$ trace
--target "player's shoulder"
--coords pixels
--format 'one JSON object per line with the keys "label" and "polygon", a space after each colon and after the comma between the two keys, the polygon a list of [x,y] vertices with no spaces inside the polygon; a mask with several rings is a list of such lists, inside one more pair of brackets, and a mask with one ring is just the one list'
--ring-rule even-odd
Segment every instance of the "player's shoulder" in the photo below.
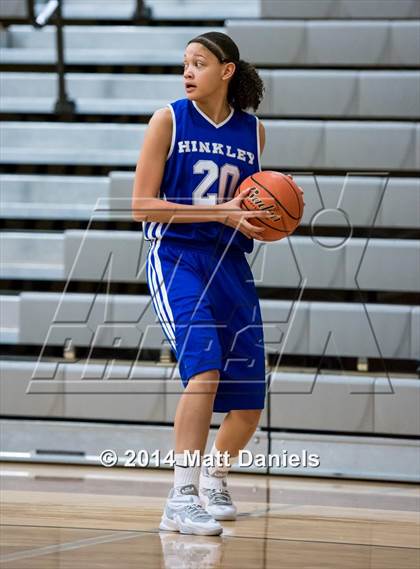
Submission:
{"label": "player's shoulder", "polygon": [[171,124],[172,118],[172,114],[170,109],[169,106],[165,106],[157,109],[153,112],[151,119],[154,123],[163,124]]}
{"label": "player's shoulder", "polygon": [[161,107],[154,111],[149,121],[147,129],[147,136],[154,138],[166,147],[169,148],[171,142],[173,126],[172,125],[172,115],[169,107]]}
{"label": "player's shoulder", "polygon": [[165,106],[158,109],[153,113],[152,118],[157,121],[169,123],[171,123],[173,114],[177,112],[181,109],[187,106],[189,100],[185,98],[184,99],[180,99],[173,101],[169,103]]}

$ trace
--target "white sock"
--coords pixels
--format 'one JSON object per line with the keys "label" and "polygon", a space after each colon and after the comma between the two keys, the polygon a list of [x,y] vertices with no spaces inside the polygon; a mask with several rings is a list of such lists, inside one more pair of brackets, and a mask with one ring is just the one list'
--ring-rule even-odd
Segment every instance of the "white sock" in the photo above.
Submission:
{"label": "white sock", "polygon": [[188,464],[187,459],[187,455],[183,452],[179,453],[175,453],[174,480],[174,487],[183,486],[190,484],[194,484],[198,490],[199,486],[200,466],[192,466]]}
{"label": "white sock", "polygon": [[220,488],[226,487],[227,476],[229,472],[231,467],[238,459],[239,455],[234,456],[236,457],[229,456],[226,464],[223,458],[223,452],[217,449],[214,442],[209,455],[213,457],[217,456],[219,452],[221,457],[218,461],[214,463],[214,466],[209,466],[208,471],[209,477],[202,478],[202,483],[207,487],[216,488]]}

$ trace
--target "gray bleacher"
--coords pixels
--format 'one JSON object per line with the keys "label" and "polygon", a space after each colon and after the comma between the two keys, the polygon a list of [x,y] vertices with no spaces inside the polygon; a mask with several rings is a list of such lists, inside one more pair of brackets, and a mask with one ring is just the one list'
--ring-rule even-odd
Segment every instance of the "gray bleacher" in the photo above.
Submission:
{"label": "gray bleacher", "polygon": [[[213,30],[224,31],[238,43],[242,58],[260,66],[315,67],[356,67],[370,68],[393,67],[400,68],[418,66],[420,47],[420,22],[413,20],[342,21],[338,20],[322,21],[298,20],[233,20],[226,20],[224,28],[212,28]],[[69,26],[64,29],[65,59],[68,64],[96,65],[100,64],[173,65],[182,65],[183,51],[188,40],[209,28],[180,26],[181,27],[113,26]],[[0,32],[1,57],[3,63],[12,64],[32,63],[45,64],[55,62],[54,41],[55,31],[53,26],[46,26],[40,32],[27,25],[12,25]]]}
{"label": "gray bleacher", "polygon": [[[36,367],[36,360],[18,362],[3,360],[0,364],[5,379],[0,384],[0,412],[11,416],[20,402],[21,414],[43,417],[47,414],[51,417],[86,419],[119,419],[118,407],[110,404],[110,398],[101,393],[105,380],[113,394],[141,394],[143,397],[127,397],[126,421],[136,421],[140,413],[145,421],[163,422],[174,418],[177,397],[182,390],[178,368],[164,364],[152,365],[148,362],[131,367],[123,361],[110,370],[100,362],[39,362]],[[339,430],[381,434],[386,432],[385,415],[393,401],[399,398],[406,411],[399,415],[391,412],[395,435],[415,435],[419,429],[419,418],[416,407],[419,403],[420,391],[415,389],[416,382],[393,375],[389,379],[378,374],[340,375],[332,373],[320,374],[315,378],[303,373],[275,371],[269,379],[273,399],[271,425],[276,428],[317,430],[322,425],[327,426],[330,431]],[[307,411],[301,414],[295,412],[296,406],[303,406]],[[267,426],[267,414],[265,410],[261,426]],[[331,397],[337,402],[335,407],[330,406]],[[31,396],[23,397],[27,389]],[[83,380],[89,376],[89,383]],[[388,397],[394,391],[395,397]],[[95,405],[95,399],[102,404]]]}
{"label": "gray bleacher", "polygon": [[[278,430],[271,433],[271,453],[286,448],[320,448],[324,463],[317,475],[344,475],[415,480],[418,443],[410,438],[420,434],[420,383],[415,374],[386,372],[388,358],[397,366],[420,361],[420,308],[410,303],[420,284],[419,242],[413,230],[420,226],[420,107],[420,42],[419,3],[406,0],[379,5],[376,0],[262,0],[258,2],[214,2],[207,19],[221,20],[221,27],[239,43],[242,58],[257,64],[268,90],[258,115],[264,118],[268,141],[261,161],[264,169],[291,171],[306,193],[302,229],[326,227],[311,237],[297,234],[280,242],[257,244],[249,258],[257,288],[270,287],[270,298],[261,298],[266,354],[279,363],[269,367],[267,380],[270,386],[270,422],[266,407],[260,425]],[[135,432],[135,445],[163,445],[174,416],[181,388],[178,365],[167,363],[168,345],[147,294],[99,294],[83,292],[41,292],[33,281],[67,284],[103,281],[145,287],[143,238],[140,224],[127,231],[67,229],[66,221],[133,221],[131,207],[134,169],[146,126],[135,120],[184,95],[181,76],[157,74],[68,73],[68,92],[77,101],[79,115],[118,114],[134,116],[129,124],[83,122],[77,115],[72,122],[15,120],[3,122],[0,159],[10,172],[0,176],[2,194],[0,218],[9,222],[36,219],[63,221],[56,231],[13,228],[3,233],[1,276],[8,288],[1,296],[0,342],[22,352],[25,346],[43,358],[39,368],[33,355],[1,358],[0,411],[10,419],[0,424],[6,434],[4,449],[43,448],[83,449],[85,461],[109,432],[104,426],[106,420],[154,423],[153,427],[112,425],[112,431],[125,444]],[[206,29],[198,24],[209,2],[185,1],[183,13],[177,1],[154,1],[154,19],[190,19],[193,26],[69,26],[65,28],[66,62],[87,65],[180,65],[187,40]],[[54,63],[54,27],[35,30],[24,24],[0,29],[1,62],[15,68],[2,74],[1,113],[52,113],[56,95],[56,78],[52,73],[18,71],[21,64]],[[382,372],[324,371],[322,356],[357,359],[361,370],[365,358],[384,363]],[[34,172],[55,165],[116,167],[108,176],[47,175]],[[135,366],[119,357],[115,346],[156,350],[162,361],[139,360]],[[99,19],[124,19],[132,12],[133,2],[103,2]],[[66,1],[64,8],[66,18],[91,19],[93,2]],[[93,347],[112,349],[112,359],[77,360],[73,350]],[[267,451],[267,432],[259,430],[250,447]],[[303,289],[322,290],[322,300],[298,300]],[[285,368],[281,357],[293,356],[302,366]],[[369,231],[380,228],[384,235],[361,238],[356,231]],[[284,300],[283,287],[296,289],[296,300]],[[320,359],[320,370],[307,367],[307,356]],[[336,300],[336,291],[346,291],[352,301]],[[29,280],[32,290],[21,291],[17,283]],[[44,357],[44,350],[55,349],[54,357]],[[341,237],[333,237],[327,229],[337,229]],[[133,171],[118,172],[119,165]],[[213,425],[223,419],[217,413]]]}
{"label": "gray bleacher", "polygon": [[[337,302],[261,300],[264,333],[267,353],[303,355],[404,359],[416,359],[419,347],[414,343],[418,338],[419,312],[413,307],[405,305],[342,303]],[[151,306],[150,295],[106,295],[102,294],[21,292],[19,296],[19,310],[13,314],[18,315],[18,322],[11,320],[12,309],[6,305],[17,302],[11,295],[1,296],[1,305],[8,309],[7,332],[8,343],[42,346],[61,346],[70,341],[74,347],[113,347],[118,339],[118,346],[126,348],[159,349],[169,346]],[[103,323],[107,311],[112,315]],[[327,339],[332,333],[332,340]]]}
{"label": "gray bleacher", "polygon": [[[151,114],[158,108],[166,105],[169,101],[184,97],[185,93],[181,76],[160,74],[151,75],[147,74],[140,75],[126,74],[100,74],[70,73],[66,75],[69,96],[77,102],[77,112],[81,114],[107,113],[138,115]],[[51,73],[25,73],[5,72],[2,76],[2,93],[0,99],[0,111],[5,112],[38,112],[49,113],[53,110],[56,94],[56,76]],[[28,97],[28,85],[31,89]]]}
{"label": "gray bleacher", "polygon": [[[152,19],[171,20],[194,20],[223,19],[235,17],[244,18],[261,18],[301,19],[341,19],[416,18],[420,17],[420,7],[417,0],[333,0],[229,0],[199,0],[182,0],[182,4],[177,0],[146,0],[145,4],[152,9],[151,15]],[[64,18],[75,20],[91,19],[96,20],[130,20],[135,8],[136,0],[101,0],[101,10],[97,11],[97,3],[93,0],[65,0],[63,7]],[[42,6],[47,0],[41,0],[37,6]]]}
{"label": "gray bleacher", "polygon": [[29,219],[33,218],[71,220],[79,219],[85,220],[90,218],[95,208],[95,204],[109,195],[110,178],[106,176],[63,176],[24,174],[1,174],[0,183],[2,199],[0,201],[0,218],[12,218]]}
{"label": "gray bleacher", "polygon": [[[258,18],[261,9],[259,0],[229,0],[229,3],[224,0],[182,0],[181,6],[178,0],[146,0],[145,4],[152,9],[151,15],[152,19],[171,20],[223,20],[227,18],[238,17]],[[66,0],[63,7],[64,18],[82,20],[87,18],[105,20],[109,19],[122,20],[130,19],[134,11],[136,0],[101,0],[101,8],[98,13],[96,1],[89,0]]]}
{"label": "gray bleacher", "polygon": [[[292,236],[288,239],[266,244],[263,248],[257,248],[248,258],[252,268],[256,285],[268,287],[315,288],[327,289],[401,291],[415,292],[420,282],[420,270],[418,240],[393,240],[352,238],[347,241],[341,237],[324,237],[320,238]],[[63,233],[21,232],[5,232],[0,239],[3,253],[0,269],[0,277],[11,279],[79,280],[98,281],[103,277],[109,257],[113,259],[112,271],[107,276],[110,282],[146,283],[146,274],[138,272],[140,267],[144,267],[145,257],[148,250],[136,232],[86,230],[67,230]]]}
{"label": "gray bleacher", "polygon": [[[301,226],[309,226],[314,216],[318,225],[342,227],[364,227],[415,228],[420,226],[420,178],[379,175],[351,175],[345,176],[307,175],[297,175],[293,177],[305,191],[305,206]],[[108,176],[61,176],[26,174],[0,174],[0,186],[2,190],[2,199],[0,203],[0,218],[43,219],[77,219],[84,220],[95,219],[132,220],[131,201],[134,178],[133,172],[124,172],[114,171]],[[337,210],[339,206],[346,211],[346,216]],[[364,206],[360,208],[362,199]]]}
{"label": "gray bleacher", "polygon": [[328,19],[399,19],[420,18],[420,5],[418,0],[308,0],[261,0],[261,18],[279,18],[283,19],[287,18]]}
{"label": "gray bleacher", "polygon": [[[143,65],[175,65],[182,66],[183,53],[187,41],[201,32],[215,30],[223,31],[223,28],[207,28],[195,26],[166,27],[130,26],[69,26],[64,28],[65,62],[71,64],[96,65],[100,64]],[[1,59],[3,63],[12,64],[33,63],[42,64],[55,63],[56,59],[55,48],[55,26],[46,25],[41,31],[33,29],[30,25],[11,25],[5,30],[0,30]]]}
{"label": "gray bleacher", "polygon": [[358,67],[369,68],[394,67],[401,68],[419,65],[420,46],[420,21],[400,20],[376,20],[356,21],[324,20],[320,21],[302,20],[291,21],[285,20],[227,20],[225,24],[226,33],[234,39],[241,49],[241,57],[258,65],[305,67]]}
{"label": "gray bleacher", "polygon": [[[317,120],[265,120],[267,145],[262,157],[262,165],[266,170],[270,168],[359,170],[402,171],[412,171],[420,168],[420,125],[413,121],[339,121]],[[1,163],[18,164],[27,163],[29,155],[31,164],[109,164],[115,166],[133,166],[136,162],[147,125],[104,123],[51,123],[8,121],[2,128],[0,141],[3,149],[0,158]]]}
{"label": "gray bleacher", "polygon": [[[274,70],[260,69],[259,73],[266,87],[266,95],[258,111],[258,116],[295,117],[318,117],[323,116],[343,118],[420,118],[420,75],[419,71],[285,70]],[[182,77],[177,75],[153,74],[155,75],[68,73],[67,78],[69,96],[77,102],[77,114],[111,114],[148,115],[169,102],[185,96]],[[56,76],[51,73],[27,72],[3,72],[2,77],[2,92],[0,96],[0,111],[11,113],[53,113],[57,87]],[[325,96],[326,92],[333,92],[337,95],[332,99]]]}
{"label": "gray bleacher", "polygon": [[[165,454],[170,448],[165,427],[156,425],[156,421],[173,421],[177,400],[181,391],[179,371],[171,366],[146,363],[140,366],[122,362],[110,369],[102,363],[83,361],[75,363],[27,360],[22,362],[0,361],[0,368],[3,379],[0,383],[0,412],[10,418],[3,421],[2,438],[3,455],[11,454],[16,461],[16,448],[23,450],[21,460],[59,462],[74,462],[95,463],[102,449],[112,446],[121,456],[126,448],[137,448],[135,443],[150,452],[159,447]],[[419,433],[419,416],[420,394],[415,381],[397,376],[319,374],[315,380],[307,374],[279,371],[274,371],[267,377],[272,403],[269,424],[266,408],[261,419],[261,427],[276,427],[280,432],[272,432],[271,453],[280,455],[286,450],[309,448],[323,458],[316,474],[321,476],[386,479],[416,482],[418,475],[416,455],[418,448],[417,442],[406,437]],[[246,447],[254,453],[268,453],[267,432],[259,431]],[[124,405],[124,421],[128,424],[116,426],[115,421],[121,420],[120,405]],[[219,425],[223,416],[218,415],[212,418],[212,425]],[[319,435],[316,430],[327,427],[331,434]],[[387,438],[390,426],[399,439]],[[139,416],[153,425],[137,425]],[[20,415],[30,416],[33,420],[23,421]],[[290,468],[281,474],[297,474]],[[332,434],[338,430],[342,433],[339,437]],[[399,460],[390,460],[391,455]],[[53,451],[58,448],[60,455]],[[111,419],[113,424],[105,423]]]}

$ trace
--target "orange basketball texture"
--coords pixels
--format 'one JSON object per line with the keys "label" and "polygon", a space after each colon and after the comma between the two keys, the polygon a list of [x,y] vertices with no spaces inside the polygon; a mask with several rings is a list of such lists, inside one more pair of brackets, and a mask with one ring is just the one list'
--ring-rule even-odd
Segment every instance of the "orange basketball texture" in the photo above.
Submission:
{"label": "orange basketball texture", "polygon": [[274,241],[279,240],[293,233],[300,223],[304,209],[303,192],[291,178],[279,172],[266,170],[254,173],[243,181],[235,190],[234,197],[248,188],[253,188],[242,202],[241,207],[251,211],[268,210],[273,214],[269,217],[247,219],[250,223],[258,227],[262,227],[266,230],[260,233],[260,239],[264,241]]}

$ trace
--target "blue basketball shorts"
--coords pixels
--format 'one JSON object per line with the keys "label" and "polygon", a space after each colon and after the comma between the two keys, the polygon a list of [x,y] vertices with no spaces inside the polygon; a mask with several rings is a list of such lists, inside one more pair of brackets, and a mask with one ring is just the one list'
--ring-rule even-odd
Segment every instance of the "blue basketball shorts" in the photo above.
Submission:
{"label": "blue basketball shorts", "polygon": [[236,249],[218,253],[206,246],[194,243],[185,245],[174,239],[150,241],[146,259],[147,281],[155,312],[178,363],[182,383],[185,389],[191,377],[207,370],[219,369],[220,377],[213,408],[214,412],[226,412],[237,409],[263,409],[265,404],[266,384],[263,328],[259,301],[251,269],[244,253]]}

